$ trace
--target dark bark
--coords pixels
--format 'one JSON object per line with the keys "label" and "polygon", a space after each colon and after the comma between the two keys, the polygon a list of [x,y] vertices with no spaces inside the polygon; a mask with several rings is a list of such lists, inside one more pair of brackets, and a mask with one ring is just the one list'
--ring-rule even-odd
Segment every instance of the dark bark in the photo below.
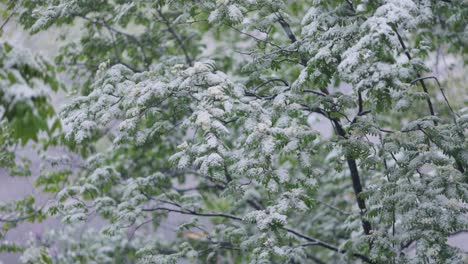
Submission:
{"label": "dark bark", "polygon": [[[346,157],[352,181],[353,188],[358,206],[360,210],[361,216],[362,217],[367,210],[365,200],[361,196],[363,189],[361,181],[357,167],[356,160],[350,157]],[[344,138],[349,138],[346,132],[343,128],[339,120],[337,119],[331,119],[335,126],[336,132],[338,135]],[[362,226],[365,234],[368,235],[371,233],[371,226],[370,222],[365,219],[361,218]]]}

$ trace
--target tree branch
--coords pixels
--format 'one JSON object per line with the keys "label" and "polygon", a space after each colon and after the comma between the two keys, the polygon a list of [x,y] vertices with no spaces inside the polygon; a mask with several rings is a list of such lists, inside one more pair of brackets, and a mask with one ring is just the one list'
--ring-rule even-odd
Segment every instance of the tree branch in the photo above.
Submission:
{"label": "tree branch", "polygon": [[288,82],[287,82],[284,80],[280,78],[273,78],[275,79],[271,79],[264,82],[253,89],[254,92],[260,88],[270,83],[275,82],[282,82],[285,86],[289,86]]}
{"label": "tree branch", "polygon": [[20,7],[21,7],[22,1],[20,1],[11,12],[5,20],[0,27],[0,32],[4,30],[3,29],[10,20],[15,14]]}
{"label": "tree branch", "polygon": [[[288,22],[279,14],[277,14],[278,20],[278,21],[286,34],[292,43],[296,43],[297,42],[297,38],[296,37],[292,31],[290,26]],[[308,60],[302,55],[300,55],[300,64],[304,66],[308,66],[307,65]]]}
{"label": "tree branch", "polygon": [[[206,217],[219,217],[226,218],[238,221],[243,221],[243,219],[239,217],[233,215],[221,213],[200,213],[188,210],[187,211],[163,207],[155,207],[157,208],[142,209],[142,211],[152,212],[153,211],[162,211],[173,212],[183,214],[199,216]],[[298,231],[285,227],[279,227],[282,229],[296,236],[301,238],[314,244],[341,254],[345,254],[346,251],[337,247],[333,245],[312,237],[303,234]],[[373,263],[369,258],[361,254],[353,253],[352,255],[368,263]]]}
{"label": "tree branch", "polygon": [[157,9],[157,12],[164,22],[167,28],[172,35],[175,39],[178,44],[183,51],[186,61],[186,62],[189,66],[193,66],[193,60],[190,55],[187,48],[181,38],[177,31],[171,26],[171,22],[164,16],[160,9]]}
{"label": "tree branch", "polygon": [[[315,244],[328,249],[334,251],[338,253],[344,254],[347,252],[346,251],[335,246],[315,238],[311,237],[310,237],[292,229],[283,227],[282,229],[283,229],[290,233],[302,238]],[[352,253],[353,256],[358,258],[368,263],[373,263],[369,258],[361,254],[356,253]]]}
{"label": "tree branch", "polygon": [[33,213],[32,214],[18,217],[10,219],[4,218],[0,218],[0,222],[9,223],[15,223],[26,220],[33,217],[37,216],[39,213],[39,211],[37,211]]}
{"label": "tree branch", "polygon": [[[363,218],[364,213],[368,210],[366,206],[365,201],[361,196],[363,190],[359,173],[355,159],[348,157],[346,157],[349,169],[351,176],[353,188],[358,206],[360,210],[362,226],[365,234],[368,235],[371,233],[371,226],[370,222]],[[348,139],[348,136],[346,132],[343,128],[339,119],[330,117],[326,112],[321,109],[317,108],[313,109],[310,108],[306,105],[302,105],[308,110],[312,112],[318,113],[322,115],[331,121],[335,128],[335,131],[337,134],[345,139]]]}
{"label": "tree branch", "polygon": [[438,86],[439,90],[440,90],[447,105],[454,116],[458,116],[459,118],[459,115],[454,111],[449,102],[437,77],[433,76],[429,76],[425,77],[421,77],[414,80],[409,83],[412,85],[414,85],[416,82],[428,79],[434,79],[436,82]]}
{"label": "tree branch", "polygon": [[[365,201],[361,196],[363,190],[359,173],[357,166],[356,160],[348,156],[346,158],[349,169],[351,176],[353,188],[358,206],[360,210],[361,214],[361,220],[363,229],[365,234],[368,235],[371,233],[371,227],[370,222],[363,218],[364,214],[367,210],[366,206]],[[342,137],[348,140],[348,136],[346,132],[343,128],[339,120],[335,118],[330,119],[334,124],[336,133]]]}
{"label": "tree branch", "polygon": [[[421,79],[421,77],[418,72],[417,74],[418,80],[421,85],[423,90],[428,96],[426,100],[428,105],[429,111],[432,116],[435,116],[435,112],[430,97],[428,90],[425,84],[424,79]],[[396,34],[404,52],[407,58],[408,58],[411,62],[412,58],[401,36],[395,27],[394,29],[393,29]],[[434,122],[437,126],[437,122],[435,121]]]}
{"label": "tree branch", "polygon": [[[143,59],[147,66],[148,66],[149,62],[146,55],[143,44],[138,40],[138,38],[133,35],[127,33],[119,30],[103,22],[98,21],[87,17],[84,15],[77,14],[76,16],[90,22],[91,23],[105,27],[108,30],[124,36],[128,39],[135,43],[135,44],[139,46]],[[137,71],[140,72],[142,71]]]}
{"label": "tree branch", "polygon": [[199,216],[208,217],[221,217],[239,221],[242,221],[242,218],[237,217],[232,215],[221,213],[200,213],[190,210],[182,210],[169,208],[163,207],[154,207],[156,208],[142,209],[142,211],[150,212],[155,211],[162,211],[173,212],[182,214]]}
{"label": "tree branch", "polygon": [[282,47],[272,42],[262,39],[259,38],[253,35],[242,31],[238,29],[237,28],[227,24],[224,24],[236,31],[243,35],[245,35],[255,40],[275,47],[281,50],[285,50]]}

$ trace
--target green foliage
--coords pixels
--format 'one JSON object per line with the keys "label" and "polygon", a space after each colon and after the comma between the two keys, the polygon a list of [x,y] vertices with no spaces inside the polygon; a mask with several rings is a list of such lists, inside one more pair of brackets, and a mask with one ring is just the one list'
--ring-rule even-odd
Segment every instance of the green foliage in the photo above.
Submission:
{"label": "green foliage", "polygon": [[[19,23],[33,34],[55,27],[69,30],[79,26],[80,32],[64,33],[56,62],[60,70],[77,80],[77,95],[60,111],[60,121],[50,122],[56,115],[46,99],[58,86],[52,67],[44,61],[23,63],[10,46],[2,46],[0,96],[5,115],[0,136],[4,150],[10,150],[0,161],[0,165],[17,166],[11,146],[38,139],[38,132],[45,131],[50,135],[64,124],[64,140],[55,141],[81,154],[84,160],[78,167],[70,160],[52,161],[52,167],[45,166],[34,184],[43,191],[56,194],[48,206],[39,211],[30,200],[3,209],[25,216],[27,220],[39,220],[48,215],[61,216],[66,226],[83,222],[95,215],[106,221],[100,231],[85,230],[79,238],[71,227],[42,239],[32,239],[23,254],[24,262],[85,263],[176,263],[181,259],[203,263],[358,263],[461,263],[461,251],[446,244],[449,235],[467,228],[467,109],[449,103],[438,78],[429,77],[428,57],[442,52],[453,56],[453,60],[466,60],[466,5],[462,0],[442,1],[383,0],[379,1],[97,1],[74,0],[40,1],[24,0],[18,7]],[[155,237],[174,216],[186,216],[172,240],[164,241]],[[24,103],[7,95],[15,85],[25,85],[36,93]],[[330,123],[335,135],[321,133],[324,123]],[[52,90],[44,93],[34,80],[39,80]],[[61,248],[55,257],[49,253],[52,247]],[[33,128],[19,132],[27,124]],[[27,168],[17,173],[28,175]]]}
{"label": "green foliage", "polygon": [[56,123],[49,127],[48,120],[55,117],[55,112],[49,101],[50,92],[57,91],[59,86],[52,66],[42,58],[37,56],[32,55],[29,51],[13,49],[8,43],[3,43],[0,47],[0,104],[2,107],[2,118],[7,120],[6,126],[8,126],[9,134],[14,140],[19,140],[23,146],[30,140],[38,141],[38,135],[40,131],[46,132],[50,135],[60,126]]}

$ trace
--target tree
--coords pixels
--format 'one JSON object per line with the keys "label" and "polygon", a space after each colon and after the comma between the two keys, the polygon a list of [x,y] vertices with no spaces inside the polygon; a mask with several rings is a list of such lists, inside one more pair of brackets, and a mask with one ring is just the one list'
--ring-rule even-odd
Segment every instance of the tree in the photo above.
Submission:
{"label": "tree", "polygon": [[[34,55],[30,51],[15,48],[7,43],[0,43],[0,50],[0,168],[8,170],[10,175],[22,177],[31,176],[30,164],[29,160],[17,157],[15,151],[18,145],[24,146],[29,140],[41,141],[41,146],[38,151],[44,150],[56,141],[49,137],[56,134],[60,127],[60,123],[50,102],[50,94],[59,88],[53,67],[49,62],[40,56]],[[31,195],[17,201],[6,203],[0,203],[0,211],[8,216],[0,215],[0,222],[2,226],[0,233],[0,240],[2,240],[7,232],[16,226],[17,222],[42,220],[45,216],[35,207],[35,198]],[[16,252],[21,249],[15,244],[0,244],[0,251]],[[39,137],[41,133],[47,136]]]}
{"label": "tree", "polygon": [[[74,25],[81,30],[65,36],[56,61],[58,69],[72,75],[80,84],[74,88],[79,94],[59,113],[63,128],[62,138],[54,143],[65,145],[86,159],[80,170],[57,170],[53,167],[38,178],[37,186],[55,194],[55,199],[44,208],[35,209],[42,215],[60,216],[68,226],[97,215],[106,222],[102,230],[77,233],[72,228],[53,233],[23,248],[24,263],[176,263],[180,258],[202,263],[238,263],[461,263],[462,252],[446,243],[450,234],[467,228],[467,210],[468,118],[465,97],[451,104],[439,79],[431,75],[427,63],[428,56],[438,51],[466,61],[468,5],[462,0],[434,1],[427,0],[331,1],[150,1],[24,0],[8,2],[6,6],[17,13],[19,23],[33,34],[53,27],[69,28]],[[168,215],[189,215],[173,240],[157,239],[157,231]],[[317,115],[333,126],[334,135],[322,135],[317,130]],[[2,105],[12,104],[4,94],[15,87],[1,84]],[[23,142],[36,139],[34,131],[21,137]],[[9,116],[7,109],[5,123],[27,118]]]}

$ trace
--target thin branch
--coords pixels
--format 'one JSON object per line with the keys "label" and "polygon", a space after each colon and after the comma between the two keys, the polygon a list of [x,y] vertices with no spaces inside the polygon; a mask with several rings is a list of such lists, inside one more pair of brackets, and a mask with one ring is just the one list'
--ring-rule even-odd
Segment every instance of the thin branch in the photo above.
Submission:
{"label": "thin branch", "polygon": [[5,218],[0,218],[0,222],[9,223],[15,223],[23,221],[28,219],[37,215],[39,213],[35,212],[37,213],[34,213],[30,215],[23,216],[11,219]]}
{"label": "thin branch", "polygon": [[[426,79],[434,79],[436,82],[442,94],[444,99],[452,114],[454,119],[454,123],[456,124],[456,117],[460,117],[453,109],[450,104],[440,83],[437,77],[433,76],[429,76],[425,77],[421,77],[414,80],[409,83],[412,85],[416,82],[419,81],[421,82]],[[462,173],[466,172],[465,171],[464,167],[460,161],[457,157],[454,157],[455,159],[457,169]],[[437,145],[435,142],[433,143]],[[435,124],[437,124],[436,121]],[[425,132],[422,130],[421,130],[421,131]]]}
{"label": "thin branch", "polygon": [[[254,97],[258,99],[265,100],[271,100],[275,98],[279,95],[279,93],[268,96],[261,96],[253,92],[248,91],[244,91],[245,95],[245,96]],[[290,88],[287,89],[282,92],[284,92],[290,90]]]}
{"label": "thin branch", "polygon": [[108,28],[106,27],[107,31],[108,30],[111,37],[111,42],[113,46],[114,51],[116,59],[116,60],[120,62],[121,61],[120,54],[120,53],[117,46],[116,39],[113,32]]}
{"label": "thin branch", "polygon": [[286,34],[292,43],[298,42],[296,37],[292,31],[290,26],[288,22],[279,14],[276,16],[278,17],[278,21]]}
{"label": "thin branch", "polygon": [[135,234],[139,229],[145,225],[154,221],[155,221],[155,218],[150,218],[150,219],[143,222],[138,225],[133,229],[131,233],[128,237],[128,241],[131,241],[133,238]]}
{"label": "thin branch", "polygon": [[[421,131],[427,138],[430,142],[431,142],[436,146],[442,149],[440,146],[440,144],[436,144],[438,143],[420,126],[419,125],[417,130]],[[457,164],[456,169],[458,170],[462,173],[465,173],[465,170],[463,164],[456,155],[451,155],[455,160],[456,166]]]}
{"label": "thin branch", "polygon": [[[283,226],[282,230],[283,229],[290,233],[302,238],[315,244],[323,247],[336,252],[339,253],[344,254],[347,252],[346,251],[335,246],[320,240],[303,234],[299,232],[289,228],[284,228]],[[352,253],[353,256],[358,258],[368,263],[373,263],[369,258],[361,254],[357,253]]]}
{"label": "thin branch", "polygon": [[[296,43],[297,42],[297,38],[296,37],[292,31],[290,26],[288,22],[279,14],[277,14],[278,20],[278,21],[286,34],[292,43]],[[300,61],[301,65],[306,66],[307,66],[307,60],[305,57],[301,55],[300,57]]]}
{"label": "thin branch", "polygon": [[14,218],[9,218],[11,219],[5,218],[0,218],[0,222],[9,223],[15,223],[26,220],[33,217],[37,216],[40,212],[40,210],[38,210],[34,212],[34,213],[27,215]]}
{"label": "thin branch", "polygon": [[251,34],[244,32],[240,30],[235,27],[226,24],[226,25],[239,33],[243,35],[245,35],[255,40],[275,47],[281,50],[284,50],[283,47],[280,46],[272,42],[262,39],[259,38]]}
{"label": "thin branch", "polygon": [[177,31],[171,26],[171,22],[165,17],[161,11],[162,10],[157,9],[157,11],[159,15],[163,20],[167,28],[172,35],[175,39],[183,51],[186,61],[189,66],[193,66],[193,60],[190,55],[187,48],[181,38]]}
{"label": "thin branch", "polygon": [[[347,162],[351,176],[353,188],[358,206],[361,212],[361,220],[363,229],[365,234],[368,235],[371,233],[371,227],[370,222],[363,218],[363,214],[367,211],[365,200],[361,196],[363,189],[359,173],[357,166],[356,160],[350,157],[346,157]],[[348,136],[346,132],[343,128],[339,120],[335,118],[330,119],[334,124],[336,133],[347,140]]]}
{"label": "thin branch", "polygon": [[328,95],[322,92],[317,91],[308,89],[303,89],[302,91],[307,93],[311,93],[319,96],[325,97]]}
{"label": "thin branch", "polygon": [[358,113],[361,113],[363,110],[363,103],[362,94],[359,90],[358,93]]}
{"label": "thin branch", "polygon": [[175,191],[183,193],[192,191],[196,191],[212,189],[216,189],[220,186],[212,185],[204,185],[200,186],[184,188],[177,188],[173,187],[173,188]]}
{"label": "thin branch", "polygon": [[[358,206],[361,212],[361,220],[363,229],[365,234],[368,235],[371,233],[371,226],[370,222],[363,218],[363,214],[368,210],[366,206],[365,201],[361,196],[363,189],[361,183],[361,181],[357,167],[356,160],[351,158],[347,157],[347,161],[352,180],[353,188]],[[348,139],[348,136],[346,132],[343,128],[339,119],[330,117],[326,112],[321,109],[317,108],[312,109],[307,106],[308,105],[300,104],[308,110],[312,112],[318,113],[324,116],[331,121],[337,134],[345,139]]]}
{"label": "thin branch", "polygon": [[3,29],[10,20],[15,14],[21,5],[22,3],[22,2],[21,0],[11,12],[4,22],[2,24],[0,27],[0,32],[4,30]]}
{"label": "thin branch", "polygon": [[[423,79],[420,79],[418,80],[421,85],[423,90],[428,96],[426,100],[428,105],[429,111],[432,116],[435,116],[435,112],[430,97],[428,90]],[[394,30],[405,54],[408,59],[409,60],[410,60],[411,62],[412,58],[401,36],[395,26]],[[437,126],[437,122],[435,121],[434,122]],[[418,74],[418,78],[420,78],[419,73]]]}
{"label": "thin branch", "polygon": [[[173,22],[174,25],[183,25],[187,24],[190,25],[195,23],[204,22],[208,22],[208,19],[194,19],[196,20],[183,21],[177,22]],[[154,22],[165,23],[165,21],[163,20],[154,20]]]}
{"label": "thin branch", "polygon": [[320,264],[326,264],[325,262],[316,257],[309,254],[307,254],[307,258],[308,258],[314,261],[315,263]]}
{"label": "thin branch", "polygon": [[347,3],[353,13],[355,12],[355,9],[351,0],[346,0]]}
{"label": "thin branch", "polygon": [[454,116],[456,116],[460,117],[453,109],[450,104],[448,100],[442,87],[437,77],[433,76],[429,76],[425,77],[421,77],[414,80],[409,83],[412,85],[414,85],[416,82],[421,81],[427,79],[434,79],[436,82],[442,94],[447,105]]}
{"label": "thin branch", "polygon": [[[155,211],[162,211],[173,212],[183,214],[199,216],[208,217],[219,217],[226,218],[238,221],[243,221],[242,218],[233,215],[221,213],[199,213],[194,211],[173,209],[164,207],[155,207],[157,208],[142,209],[142,211],[152,212]],[[314,244],[342,254],[346,254],[346,251],[337,247],[333,245],[312,237],[308,236],[297,231],[286,227],[280,227],[284,230]],[[361,254],[357,253],[353,253],[352,255],[368,263],[373,263],[369,258]]]}
{"label": "thin branch", "polygon": [[275,82],[282,82],[285,86],[289,86],[288,82],[285,81],[285,80],[278,78],[273,78],[275,79],[271,79],[264,82],[253,89],[254,92],[258,90],[260,88],[270,83]]}
{"label": "thin branch", "polygon": [[353,213],[344,211],[339,208],[324,202],[320,200],[315,200],[319,203],[322,204],[327,207],[340,213],[346,215],[353,215]]}
{"label": "thin branch", "polygon": [[142,54],[143,59],[147,65],[149,64],[144,48],[143,44],[138,40],[138,38],[133,35],[127,33],[119,30],[105,23],[89,18],[83,15],[76,15],[76,16],[81,18],[94,24],[102,26],[111,31],[124,36],[138,45],[141,51],[141,56]]}
{"label": "thin branch", "polygon": [[181,210],[163,207],[154,207],[156,208],[142,209],[142,211],[150,212],[155,211],[162,211],[173,212],[183,214],[199,216],[208,217],[219,217],[228,218],[233,220],[242,221],[242,218],[237,217],[232,215],[221,213],[200,213],[190,210]]}

